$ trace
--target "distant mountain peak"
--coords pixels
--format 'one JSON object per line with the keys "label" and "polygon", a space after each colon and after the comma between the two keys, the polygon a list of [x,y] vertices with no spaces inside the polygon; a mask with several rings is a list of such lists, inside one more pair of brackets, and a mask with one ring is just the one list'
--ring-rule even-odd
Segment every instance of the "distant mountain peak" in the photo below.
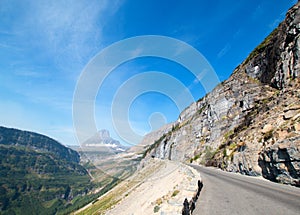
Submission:
{"label": "distant mountain peak", "polygon": [[115,152],[119,152],[127,150],[125,149],[127,148],[122,145],[121,145],[119,141],[112,138],[110,135],[109,131],[105,129],[102,129],[97,132],[91,137],[82,144],[82,147],[85,148],[101,148],[105,147],[109,149],[111,149]]}
{"label": "distant mountain peak", "polygon": [[97,133],[101,139],[111,139],[109,131],[105,129],[102,129],[97,132]]}

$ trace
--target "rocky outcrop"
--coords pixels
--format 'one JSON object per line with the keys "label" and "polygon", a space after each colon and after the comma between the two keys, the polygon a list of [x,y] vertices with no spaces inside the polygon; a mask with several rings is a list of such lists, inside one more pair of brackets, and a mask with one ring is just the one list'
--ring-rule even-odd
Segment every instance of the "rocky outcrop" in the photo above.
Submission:
{"label": "rocky outcrop", "polygon": [[282,141],[279,141],[270,147],[260,152],[258,163],[262,169],[262,174],[264,177],[276,182],[280,182],[293,185],[300,186],[300,137],[286,139]]}
{"label": "rocky outcrop", "polygon": [[[271,159],[268,150],[272,150],[283,141],[292,140],[300,136],[299,132],[300,112],[299,106],[300,90],[299,70],[300,42],[299,36],[300,28],[300,4],[299,2],[287,12],[286,18],[249,56],[241,65],[236,68],[230,78],[220,84],[210,93],[184,110],[180,115],[177,121],[172,125],[172,129],[166,132],[151,145],[146,152],[148,157],[153,156],[164,159],[194,162],[216,166],[225,170],[251,175],[262,175],[271,180],[275,180],[273,174],[278,182],[288,183],[288,180],[294,181],[293,177],[299,178],[288,166],[297,166],[294,160],[285,159],[285,169],[280,176],[276,168],[280,168],[275,158]],[[292,158],[291,152],[299,153],[300,152],[287,149],[286,153]],[[295,147],[299,147],[299,142],[293,142]]]}
{"label": "rocky outcrop", "polygon": [[132,146],[128,151],[129,152],[135,153],[138,154],[143,154],[143,153],[147,147],[148,147],[152,144],[162,136],[166,133],[167,133],[171,130],[172,126],[172,124],[167,124],[158,129],[145,135],[141,142],[137,145]]}

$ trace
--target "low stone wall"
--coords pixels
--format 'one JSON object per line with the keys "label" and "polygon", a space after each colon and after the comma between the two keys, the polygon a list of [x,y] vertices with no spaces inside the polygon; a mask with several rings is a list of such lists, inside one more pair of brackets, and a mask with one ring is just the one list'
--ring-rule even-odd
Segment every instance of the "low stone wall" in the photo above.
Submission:
{"label": "low stone wall", "polygon": [[198,171],[191,167],[181,163],[179,166],[181,172],[183,172],[185,176],[181,183],[177,185],[174,189],[179,191],[176,196],[169,195],[169,197],[164,200],[160,206],[160,210],[153,214],[166,215],[192,214],[192,212],[195,208],[197,199],[199,198],[203,185],[202,180]]}
{"label": "low stone wall", "polygon": [[198,185],[197,190],[189,202],[187,198],[186,197],[183,203],[182,215],[188,215],[192,214],[195,208],[196,204],[197,201],[200,195],[200,193],[203,187],[203,182],[199,180],[198,181]]}

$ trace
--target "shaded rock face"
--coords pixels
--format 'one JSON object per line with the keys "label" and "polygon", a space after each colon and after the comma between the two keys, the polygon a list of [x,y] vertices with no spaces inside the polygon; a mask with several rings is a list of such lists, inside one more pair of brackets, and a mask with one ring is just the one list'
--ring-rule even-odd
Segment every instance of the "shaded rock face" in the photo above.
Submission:
{"label": "shaded rock face", "polygon": [[300,137],[295,137],[297,138],[293,138],[282,140],[284,141],[279,141],[270,147],[260,152],[258,163],[262,169],[262,175],[266,178],[268,178],[273,181],[300,186]]}
{"label": "shaded rock face", "polygon": [[[259,80],[263,83],[269,84],[274,87],[279,89],[283,89],[288,83],[290,78],[295,78],[299,76],[299,54],[300,42],[299,38],[300,26],[300,18],[299,3],[295,7],[291,8],[287,14],[285,21],[278,26],[265,41],[258,46],[249,57],[245,62],[247,63],[246,68],[246,72],[250,77],[255,78]],[[254,57],[252,56],[257,55]]]}
{"label": "shaded rock face", "polygon": [[[249,56],[241,65],[236,68],[230,78],[219,85],[210,93],[184,110],[180,115],[177,121],[173,123],[172,128],[159,137],[152,146],[148,148],[147,154],[164,159],[194,162],[215,166],[228,171],[232,171],[250,175],[262,175],[268,179],[280,182],[297,184],[293,177],[300,178],[289,166],[298,166],[292,160],[286,159],[285,164],[285,172],[279,174],[277,159],[272,157],[268,151],[275,150],[276,146],[283,141],[299,137],[300,109],[300,92],[299,63],[300,50],[299,27],[300,11],[299,2],[287,12],[286,18]],[[289,147],[299,147],[299,142],[293,142],[294,146],[288,145],[286,152],[290,155]],[[299,154],[297,150],[292,152]]]}

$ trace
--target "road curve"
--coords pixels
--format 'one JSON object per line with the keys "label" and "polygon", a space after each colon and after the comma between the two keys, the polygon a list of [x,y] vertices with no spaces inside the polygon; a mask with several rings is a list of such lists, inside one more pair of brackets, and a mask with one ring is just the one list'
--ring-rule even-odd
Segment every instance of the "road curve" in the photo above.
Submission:
{"label": "road curve", "polygon": [[193,215],[200,215],[228,214],[232,215],[236,214],[241,215],[254,215],[262,214],[287,215],[300,214],[300,188],[274,183],[261,178],[251,177],[233,173],[226,172],[217,169],[204,167],[196,165],[190,165],[199,171],[204,185],[194,211]]}

